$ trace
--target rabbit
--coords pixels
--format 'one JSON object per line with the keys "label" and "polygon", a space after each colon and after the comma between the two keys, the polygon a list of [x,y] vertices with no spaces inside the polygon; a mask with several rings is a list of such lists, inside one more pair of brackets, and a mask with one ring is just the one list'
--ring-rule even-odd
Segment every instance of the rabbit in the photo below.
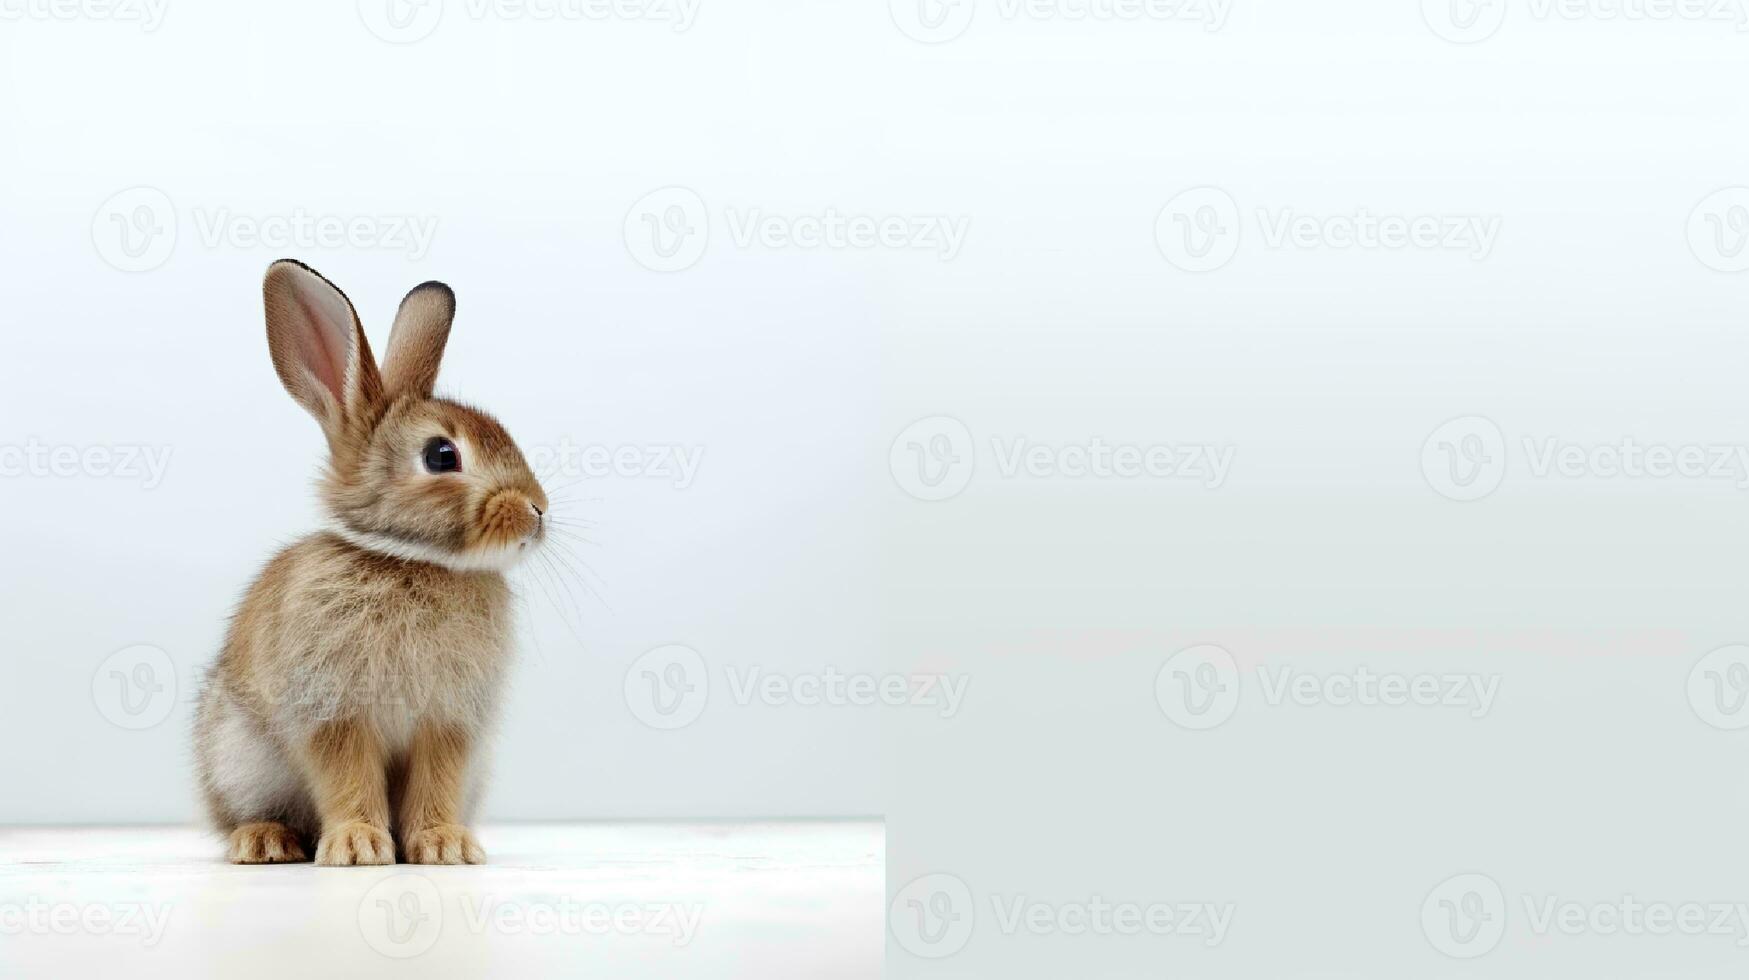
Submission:
{"label": "rabbit", "polygon": [[274,368],[291,397],[318,420],[328,443],[328,463],[317,484],[328,527],[288,546],[266,565],[242,599],[199,698],[193,734],[199,781],[213,825],[228,838],[228,861],[246,864],[306,861],[312,844],[317,865],[445,864],[481,864],[486,857],[469,826],[481,790],[483,743],[492,727],[512,650],[511,595],[504,573],[546,541],[549,501],[514,441],[494,417],[432,393],[456,307],[452,290],[437,281],[419,285],[402,299],[380,371],[351,302],[336,286],[299,261],[281,260],[269,266],[263,286],[268,344]]}

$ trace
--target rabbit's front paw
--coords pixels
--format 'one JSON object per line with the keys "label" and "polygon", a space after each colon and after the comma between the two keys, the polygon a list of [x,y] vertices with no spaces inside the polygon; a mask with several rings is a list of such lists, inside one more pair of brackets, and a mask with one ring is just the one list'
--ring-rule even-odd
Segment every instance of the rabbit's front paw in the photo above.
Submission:
{"label": "rabbit's front paw", "polygon": [[467,828],[453,824],[439,824],[413,833],[404,839],[405,858],[408,863],[453,865],[460,864],[481,864],[486,860],[484,851]]}
{"label": "rabbit's front paw", "polygon": [[361,821],[355,821],[338,825],[323,832],[317,846],[316,864],[326,866],[383,865],[395,863],[393,842],[386,830]]}

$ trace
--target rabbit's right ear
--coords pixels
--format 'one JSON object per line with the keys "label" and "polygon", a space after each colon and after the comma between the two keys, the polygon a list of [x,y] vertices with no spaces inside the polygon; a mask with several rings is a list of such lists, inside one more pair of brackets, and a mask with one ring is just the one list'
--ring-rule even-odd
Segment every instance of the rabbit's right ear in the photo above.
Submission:
{"label": "rabbit's right ear", "polygon": [[338,448],[352,423],[365,419],[382,401],[382,381],[353,305],[338,288],[307,266],[293,260],[279,260],[269,267],[263,287],[269,348],[276,372],[292,397],[319,421],[332,448]]}

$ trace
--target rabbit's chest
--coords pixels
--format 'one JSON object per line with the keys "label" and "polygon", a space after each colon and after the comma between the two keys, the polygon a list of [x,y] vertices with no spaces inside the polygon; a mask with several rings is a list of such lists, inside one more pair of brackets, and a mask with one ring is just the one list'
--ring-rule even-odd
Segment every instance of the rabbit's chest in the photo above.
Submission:
{"label": "rabbit's chest", "polygon": [[508,593],[467,580],[459,583],[401,582],[379,576],[368,584],[355,581],[326,595],[320,587],[303,591],[281,626],[280,640],[283,689],[297,692],[306,709],[295,712],[305,724],[343,717],[369,718],[391,748],[408,740],[419,722],[427,720],[477,728],[489,722],[511,650]]}
{"label": "rabbit's chest", "polygon": [[348,700],[377,721],[377,727],[391,744],[410,737],[413,724],[428,719],[473,727],[484,722],[493,705],[508,654],[507,633],[495,619],[468,608],[426,609],[402,613],[406,621],[385,632],[373,632],[372,642],[358,645],[367,654],[359,659]]}

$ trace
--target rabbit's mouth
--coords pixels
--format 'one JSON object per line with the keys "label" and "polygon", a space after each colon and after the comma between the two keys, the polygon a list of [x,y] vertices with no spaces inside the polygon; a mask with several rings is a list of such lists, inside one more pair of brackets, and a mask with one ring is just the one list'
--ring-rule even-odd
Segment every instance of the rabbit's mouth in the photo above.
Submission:
{"label": "rabbit's mouth", "polygon": [[506,571],[538,551],[547,538],[548,524],[544,509],[519,491],[505,490],[493,495],[487,502],[481,527],[459,557],[473,567],[487,567],[499,571]]}
{"label": "rabbit's mouth", "polygon": [[520,490],[504,489],[496,492],[486,499],[480,510],[477,522],[469,536],[469,550],[496,547],[523,551],[540,541],[545,534],[545,511]]}

